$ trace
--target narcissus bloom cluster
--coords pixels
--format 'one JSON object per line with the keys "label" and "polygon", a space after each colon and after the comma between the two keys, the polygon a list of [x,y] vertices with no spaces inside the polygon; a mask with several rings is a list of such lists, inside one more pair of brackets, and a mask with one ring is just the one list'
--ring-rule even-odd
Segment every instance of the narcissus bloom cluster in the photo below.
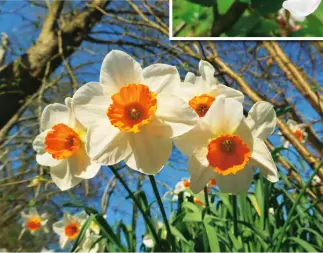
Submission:
{"label": "narcissus bloom cluster", "polygon": [[[212,65],[204,60],[199,63],[199,76],[189,72],[182,83],[176,67],[164,64],[154,64],[144,68],[130,56],[123,52],[114,50],[105,57],[101,69],[99,82],[90,82],[78,89],[72,98],[68,98],[65,105],[55,104],[47,106],[43,112],[41,123],[42,133],[34,140],[34,148],[37,153],[37,163],[51,167],[50,171],[54,182],[63,190],[71,188],[83,179],[92,178],[97,174],[101,165],[113,165],[123,161],[132,169],[150,175],[155,175],[162,169],[171,155],[173,141],[179,150],[190,158],[188,168],[191,178],[185,184],[196,193],[201,192],[206,185],[216,185],[226,192],[237,194],[242,191],[247,191],[251,183],[254,168],[258,167],[268,180],[274,182],[278,180],[277,169],[266,146],[263,141],[275,130],[276,116],[272,106],[265,102],[256,103],[251,109],[247,118],[243,117],[243,106],[244,96],[241,92],[219,83],[214,77],[215,71]],[[64,233],[63,242],[70,238]],[[73,231],[77,231],[76,225]]]}
{"label": "narcissus bloom cluster", "polygon": [[32,234],[37,234],[35,233],[43,232],[47,233],[48,231],[47,223],[48,221],[48,217],[47,213],[42,213],[44,214],[40,215],[35,207],[29,209],[28,213],[22,212],[21,215],[23,220],[22,225],[22,231],[20,237],[25,231],[29,231]]}

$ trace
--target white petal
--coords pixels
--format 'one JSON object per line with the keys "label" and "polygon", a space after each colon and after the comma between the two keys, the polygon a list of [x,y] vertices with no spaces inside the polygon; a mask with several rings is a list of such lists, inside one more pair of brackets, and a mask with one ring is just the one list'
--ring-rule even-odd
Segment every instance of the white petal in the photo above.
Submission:
{"label": "white petal", "polygon": [[185,77],[184,82],[188,82],[194,84],[196,80],[196,77],[194,73],[190,72],[188,72]]}
{"label": "white petal", "polygon": [[274,161],[273,160],[270,152],[265,144],[262,140],[256,138],[254,142],[254,146],[252,154],[252,160],[250,163],[255,166],[259,168],[262,174],[271,182],[277,182],[278,180],[278,173],[277,168]]}
{"label": "white petal", "polygon": [[109,53],[108,53],[103,61],[100,74],[100,82],[103,87],[105,93],[111,96],[114,94],[119,92],[120,88],[126,85],[131,84],[142,84],[143,82],[142,69],[139,63],[135,61],[132,57],[125,53],[121,51],[117,50],[113,50]]}
{"label": "white petal", "polygon": [[247,117],[246,122],[251,130],[254,137],[261,138],[259,139],[265,140],[272,134],[275,129],[276,125],[276,115],[275,111],[270,103],[262,101],[263,102],[259,102],[255,103],[249,112]]}
{"label": "white petal", "polygon": [[174,91],[180,84],[180,77],[176,67],[164,64],[153,64],[143,70],[144,82],[144,84],[148,86],[149,87],[151,91],[155,92],[157,94],[161,94],[163,93],[168,94],[174,92]]}
{"label": "white petal", "polygon": [[64,159],[59,165],[52,167],[51,166],[50,172],[53,182],[63,191],[67,190],[73,187],[82,181],[82,179],[75,177],[68,164],[67,159]]}
{"label": "white petal", "polygon": [[111,125],[109,119],[104,121],[100,121],[88,129],[87,138],[87,145],[86,149],[91,159],[97,163],[101,163],[107,165],[113,165],[118,163],[130,154],[131,148],[128,142],[127,137],[127,133],[121,131],[117,128]]}
{"label": "white petal", "polygon": [[85,150],[85,148],[83,144],[82,147],[71,157],[67,159],[67,162],[71,172],[74,176],[83,179],[89,179],[94,177],[99,172],[100,166],[99,164],[93,163],[90,160]]}
{"label": "white petal", "polygon": [[59,241],[59,242],[61,249],[62,249],[66,248],[70,241],[68,237],[64,235],[61,235]]}
{"label": "white petal", "polygon": [[209,92],[209,94],[215,97],[222,95],[227,98],[231,98],[236,100],[243,104],[244,100],[244,94],[239,91],[221,84],[218,85]]}
{"label": "white petal", "polygon": [[29,210],[29,214],[32,216],[39,216],[39,214],[36,208],[35,207],[31,207]]}
{"label": "white petal", "polygon": [[206,185],[209,181],[209,180],[213,178],[215,173],[214,172],[212,168],[209,164],[206,157],[208,152],[208,149],[204,147],[205,148],[199,148],[195,150],[194,149],[193,155],[189,158],[188,167],[189,172],[191,177],[190,176],[191,189],[195,194],[201,192]]}
{"label": "white petal", "polygon": [[239,171],[235,174],[231,174],[226,176],[218,175],[220,174],[215,173],[215,177],[217,185],[223,192],[230,193],[234,195],[236,195],[243,192],[247,192],[252,182],[253,176],[253,171],[252,169],[248,164],[243,170]]}
{"label": "white petal", "polygon": [[184,81],[186,82],[181,82],[181,83],[175,94],[182,99],[187,103],[196,96],[198,96],[202,94],[202,93],[199,86],[189,82]]}
{"label": "white petal", "polygon": [[288,0],[283,2],[283,8],[284,8],[291,12],[292,15],[297,18],[298,17],[304,17],[309,15],[315,11],[318,7],[321,2],[321,0]]}
{"label": "white petal", "polygon": [[58,165],[61,161],[53,158],[51,154],[47,153],[44,149],[45,149],[45,139],[47,134],[49,130],[47,130],[38,135],[33,142],[33,149],[37,152],[36,159],[37,163],[43,166],[50,166],[50,167]]}
{"label": "white petal", "polygon": [[78,221],[80,225],[84,225],[82,224],[89,218],[88,214],[84,211],[81,211],[81,212],[75,215],[74,214],[74,218]]}
{"label": "white petal", "polygon": [[198,118],[197,114],[193,110],[185,101],[181,99],[174,95],[166,94],[162,94],[157,98],[158,102],[157,106],[156,117],[147,125],[150,133],[155,136],[161,136],[166,138],[170,138],[178,136],[183,134],[187,132],[192,129],[196,125]]}
{"label": "white petal", "polygon": [[202,60],[199,63],[199,71],[201,75],[205,80],[209,78],[210,76],[213,77],[214,77],[215,70],[214,69],[213,65],[206,61]]}
{"label": "white petal", "polygon": [[215,100],[206,114],[201,120],[210,127],[212,132],[216,135],[227,133],[234,133],[241,122],[243,118],[243,108],[241,103],[233,99],[229,98],[224,98],[222,95]]}
{"label": "white petal", "polygon": [[153,175],[157,174],[162,168],[168,160],[171,154],[172,148],[172,139],[153,137],[155,136],[150,135],[145,127],[142,127],[140,132],[133,134],[129,134],[128,139],[132,149],[131,155],[125,159],[126,164],[131,168],[139,171],[146,174]]}
{"label": "white petal", "polygon": [[245,120],[242,120],[241,123],[237,129],[235,133],[237,135],[241,137],[242,141],[246,143],[250,151],[252,152],[253,148],[254,139],[252,135],[252,133],[250,129],[246,123]]}
{"label": "white petal", "polygon": [[143,240],[143,244],[147,247],[149,248],[153,248],[154,244],[154,242],[150,236],[149,235],[145,235],[147,236],[144,236]]}
{"label": "white petal", "polygon": [[53,230],[56,234],[60,235],[64,235],[65,224],[61,221],[60,221],[53,223]]}
{"label": "white petal", "polygon": [[103,119],[107,119],[106,113],[112,100],[108,96],[104,95],[102,86],[98,83],[92,82],[84,85],[78,89],[75,93],[73,97],[73,107],[76,118],[87,128],[88,128],[99,120]]}
{"label": "white petal", "polygon": [[62,104],[55,103],[53,104],[47,105],[44,109],[41,116],[40,123],[41,128],[43,131],[51,128],[55,125],[59,123],[63,123],[67,125],[68,123],[69,111],[67,106]]}
{"label": "white petal", "polygon": [[194,149],[208,145],[208,141],[213,135],[209,130],[208,128],[204,128],[202,125],[198,124],[193,129],[186,133],[173,139],[175,146],[184,154],[188,156],[189,156],[193,153]]}

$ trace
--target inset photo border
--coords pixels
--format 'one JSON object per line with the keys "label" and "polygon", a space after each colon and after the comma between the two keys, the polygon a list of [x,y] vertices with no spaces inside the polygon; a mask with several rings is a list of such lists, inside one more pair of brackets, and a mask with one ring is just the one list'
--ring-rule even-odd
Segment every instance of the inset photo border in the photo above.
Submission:
{"label": "inset photo border", "polygon": [[169,21],[170,27],[169,39],[172,40],[323,40],[323,1],[319,0],[303,0],[300,5],[298,0],[169,0]]}

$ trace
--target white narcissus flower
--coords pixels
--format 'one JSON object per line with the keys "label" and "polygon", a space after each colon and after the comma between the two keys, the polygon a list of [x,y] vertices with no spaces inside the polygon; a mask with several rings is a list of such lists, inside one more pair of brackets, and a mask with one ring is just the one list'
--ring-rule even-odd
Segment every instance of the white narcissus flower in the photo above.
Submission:
{"label": "white narcissus flower", "polygon": [[284,1],[282,6],[290,12],[293,17],[300,18],[305,17],[313,13],[318,7],[321,2],[321,0],[287,0],[285,1]]}
{"label": "white narcissus flower", "polygon": [[79,121],[88,129],[87,142],[87,152],[94,161],[107,165],[113,165],[123,160],[130,168],[144,173],[153,175],[159,172],[167,161],[172,151],[172,137],[178,136],[193,128],[197,120],[195,112],[183,101],[174,94],[174,89],[180,82],[180,77],[175,67],[163,64],[154,64],[144,69],[131,57],[124,52],[113,50],[104,58],[100,74],[100,83],[89,83],[78,89],[73,98],[75,114]]}
{"label": "white narcissus flower", "polygon": [[[163,222],[157,221],[156,230],[157,228],[157,231],[158,235],[160,231],[162,228],[161,237],[161,238],[165,240],[167,237],[167,230],[166,230]],[[148,234],[143,237],[143,244],[148,248],[153,248],[154,246],[154,241],[150,234]]]}
{"label": "white narcissus flower", "polygon": [[293,31],[297,31],[297,30],[301,29],[301,25],[296,25],[295,22],[303,22],[305,19],[305,17],[295,17],[292,15],[288,18],[286,13],[287,11],[283,8],[281,8],[278,12],[277,20],[279,21],[281,27],[284,28],[286,27],[286,23],[288,22],[291,30]]}
{"label": "white narcissus flower", "polygon": [[[306,131],[305,132],[306,124],[298,124],[296,121],[292,120],[289,119],[287,122],[287,126],[290,128],[294,135],[300,142],[304,143],[307,141],[308,135]],[[288,140],[286,140],[283,136],[282,138],[283,146],[284,148],[288,148],[290,144]]]}
{"label": "white narcissus flower", "polygon": [[208,111],[214,101],[220,96],[229,97],[234,99],[242,103],[244,100],[244,96],[241,92],[221,84],[218,81],[214,76],[215,70],[213,66],[209,62],[201,60],[199,64],[199,71],[202,76],[196,76],[192,73],[188,72],[184,80],[181,84],[177,90],[177,94],[185,101],[189,104],[199,117],[200,117],[195,128],[188,132],[178,137],[174,138],[174,143],[179,150],[186,155],[190,156],[192,154],[193,150],[192,146],[187,144],[185,140],[188,138],[194,138],[199,141],[200,137],[197,133],[202,133],[205,131],[200,131],[202,127],[201,123],[204,117]]}
{"label": "white narcissus flower", "polygon": [[56,103],[46,106],[42,114],[40,124],[42,133],[37,136],[33,143],[33,149],[37,152],[36,159],[40,165],[51,167],[50,172],[53,182],[62,190],[66,190],[71,188],[81,182],[82,179],[89,179],[94,177],[98,172],[100,168],[100,165],[90,161],[85,149],[85,140],[86,130],[75,118],[72,108],[72,98],[66,98],[65,103],[66,105]]}
{"label": "white narcissus flower", "polygon": [[192,155],[189,159],[188,169],[191,176],[191,188],[194,193],[200,192],[211,178],[215,178],[217,186],[223,191],[228,193],[235,194],[247,191],[251,184],[253,176],[253,167],[259,167],[261,172],[269,181],[274,182],[278,181],[277,169],[269,151],[264,142],[270,134],[274,131],[276,124],[276,115],[272,105],[266,102],[258,102],[250,110],[247,119],[243,115],[243,108],[241,103],[233,99],[229,98],[219,97],[215,101],[204,118],[204,122],[208,135],[196,133],[204,140],[199,140],[187,138],[187,144],[196,147]]}
{"label": "white narcissus flower", "polygon": [[83,239],[81,244],[79,252],[94,253],[101,252],[105,252],[105,242],[106,240],[104,239],[98,240],[103,237],[96,234],[91,234]]}
{"label": "white narcissus flower", "polygon": [[44,214],[40,215],[35,207],[33,207],[29,209],[28,213],[22,212],[21,213],[21,214],[23,221],[22,225],[23,227],[20,237],[21,237],[23,233],[27,230],[32,234],[35,234],[42,231],[43,232],[47,233],[49,232],[47,227],[48,217],[47,213],[42,213]]}
{"label": "white narcissus flower", "polygon": [[[59,242],[61,249],[62,249],[66,248],[68,244],[76,239],[84,222],[88,219],[88,215],[84,212],[74,215],[69,214],[71,213],[65,212],[63,215],[63,219],[60,221],[56,222],[53,224],[53,228],[54,232],[60,236]],[[86,233],[85,237],[88,235]]]}

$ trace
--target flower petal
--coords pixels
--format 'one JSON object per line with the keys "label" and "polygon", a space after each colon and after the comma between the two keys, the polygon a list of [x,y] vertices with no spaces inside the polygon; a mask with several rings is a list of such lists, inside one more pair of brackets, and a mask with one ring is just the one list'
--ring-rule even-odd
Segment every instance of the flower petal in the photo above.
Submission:
{"label": "flower petal", "polygon": [[45,131],[43,132],[37,136],[33,142],[33,149],[37,152],[36,159],[37,163],[43,166],[49,166],[51,167],[56,166],[62,161],[54,159],[51,154],[47,153],[44,149],[45,149],[45,138],[48,132],[49,131]]}
{"label": "flower petal", "polygon": [[62,221],[58,221],[58,222],[53,223],[53,230],[56,234],[60,235],[64,234],[64,231],[65,225]]}
{"label": "flower petal", "polygon": [[80,183],[82,179],[75,177],[68,164],[67,159],[64,159],[59,165],[52,167],[51,166],[50,172],[53,182],[57,185],[60,190],[64,191],[69,189]]}
{"label": "flower petal", "polygon": [[148,86],[149,87],[151,91],[155,92],[157,95],[165,93],[166,94],[172,93],[180,84],[180,77],[176,67],[165,64],[153,64],[143,70],[144,84]]}
{"label": "flower petal", "polygon": [[284,8],[291,12],[292,16],[296,17],[305,17],[309,15],[315,11],[318,7],[321,2],[321,0],[305,0],[307,1],[301,0],[288,0],[283,2],[283,8]]}
{"label": "flower petal", "polygon": [[277,168],[274,161],[273,160],[270,152],[267,147],[263,141],[257,138],[255,138],[254,142],[254,146],[252,154],[250,163],[254,166],[259,167],[260,170],[263,175],[271,182],[277,182],[278,180],[278,173]]}
{"label": "flower petal", "polygon": [[94,124],[99,120],[103,119],[107,119],[106,113],[112,100],[108,96],[104,95],[102,86],[99,83],[93,82],[84,85],[78,89],[75,93],[73,97],[73,108],[76,118],[87,128]]}
{"label": "flower petal", "polygon": [[190,72],[188,72],[185,77],[184,82],[188,82],[194,84],[196,80],[196,77],[194,73]]}
{"label": "flower petal", "polygon": [[199,148],[203,146],[207,146],[208,144],[208,140],[214,135],[208,130],[210,129],[206,128],[199,124],[197,124],[193,129],[186,133],[173,139],[175,146],[184,154],[188,156],[189,156],[193,153],[194,149]]}
{"label": "flower petal", "polygon": [[64,235],[61,235],[59,241],[59,242],[61,249],[62,249],[66,248],[70,241],[68,237]]}
{"label": "flower petal", "polygon": [[206,114],[202,119],[203,123],[207,124],[215,135],[218,135],[226,133],[234,133],[240,124],[243,118],[244,118],[243,113],[243,108],[241,103],[231,98],[224,98],[222,95],[215,100]]}
{"label": "flower petal", "polygon": [[67,159],[68,165],[72,174],[76,177],[83,179],[89,179],[94,177],[99,171],[101,166],[99,164],[91,163],[90,159],[85,150],[85,148],[83,144],[82,147],[71,157]]}
{"label": "flower petal", "polygon": [[105,93],[111,96],[118,92],[119,92],[120,88],[126,85],[131,84],[142,84],[143,82],[142,69],[139,63],[137,62],[130,56],[124,52],[117,50],[113,50],[109,53],[108,53],[103,61],[100,73],[100,82],[103,87]]}
{"label": "flower petal", "polygon": [[191,177],[190,176],[191,189],[195,194],[201,192],[206,185],[209,181],[209,180],[213,178],[215,174],[212,168],[209,164],[206,157],[209,150],[205,147],[202,148],[198,148],[194,150],[193,155],[189,158],[188,167],[189,172]]}
{"label": "flower petal", "polygon": [[69,112],[67,106],[62,104],[55,103],[53,104],[47,105],[44,109],[41,116],[40,123],[40,127],[43,131],[51,128],[56,124],[61,123],[68,124],[69,114]]}
{"label": "flower petal", "polygon": [[128,134],[128,139],[132,149],[132,153],[125,160],[126,164],[131,168],[146,174],[153,175],[157,174],[163,167],[168,160],[171,154],[172,148],[172,140],[168,138],[163,138],[155,137],[149,134],[148,130],[143,126],[139,132],[134,134]]}
{"label": "flower petal", "polygon": [[120,130],[112,125],[108,119],[106,120],[97,122],[97,124],[93,125],[88,129],[87,138],[86,148],[87,152],[91,159],[97,163],[108,165],[113,165],[118,163],[130,154],[131,148],[127,139],[127,133],[118,131]]}
{"label": "flower petal", "polygon": [[194,111],[185,101],[174,95],[166,94],[160,94],[158,97],[158,101],[156,114],[156,118],[147,125],[149,133],[155,136],[161,136],[166,138],[170,138],[178,136],[183,134],[189,131],[196,125],[198,118],[197,114]]}
{"label": "flower petal", "polygon": [[239,171],[235,174],[231,174],[226,176],[218,175],[220,174],[215,173],[215,178],[217,185],[223,192],[230,193],[234,195],[236,195],[243,192],[247,192],[252,182],[253,176],[253,171],[251,167],[252,166],[247,165],[243,170]]}
{"label": "flower petal", "polygon": [[150,235],[147,235],[143,237],[143,244],[148,248],[153,248],[154,246],[154,242],[152,238],[151,239]]}
{"label": "flower petal", "polygon": [[189,82],[184,81],[186,82],[181,82],[180,86],[178,88],[175,93],[176,95],[177,96],[184,100],[187,103],[196,96],[198,96],[202,94],[202,93],[199,86]]}
{"label": "flower petal", "polygon": [[268,136],[272,134],[275,129],[276,125],[276,115],[275,111],[270,103],[262,101],[263,102],[259,102],[255,103],[249,112],[247,117],[246,122],[251,130],[254,137],[261,138],[259,139],[265,140],[269,137]]}
{"label": "flower petal", "polygon": [[215,97],[222,95],[227,98],[231,98],[236,100],[243,104],[244,100],[244,94],[239,91],[221,84],[219,84],[209,92],[209,94]]}

